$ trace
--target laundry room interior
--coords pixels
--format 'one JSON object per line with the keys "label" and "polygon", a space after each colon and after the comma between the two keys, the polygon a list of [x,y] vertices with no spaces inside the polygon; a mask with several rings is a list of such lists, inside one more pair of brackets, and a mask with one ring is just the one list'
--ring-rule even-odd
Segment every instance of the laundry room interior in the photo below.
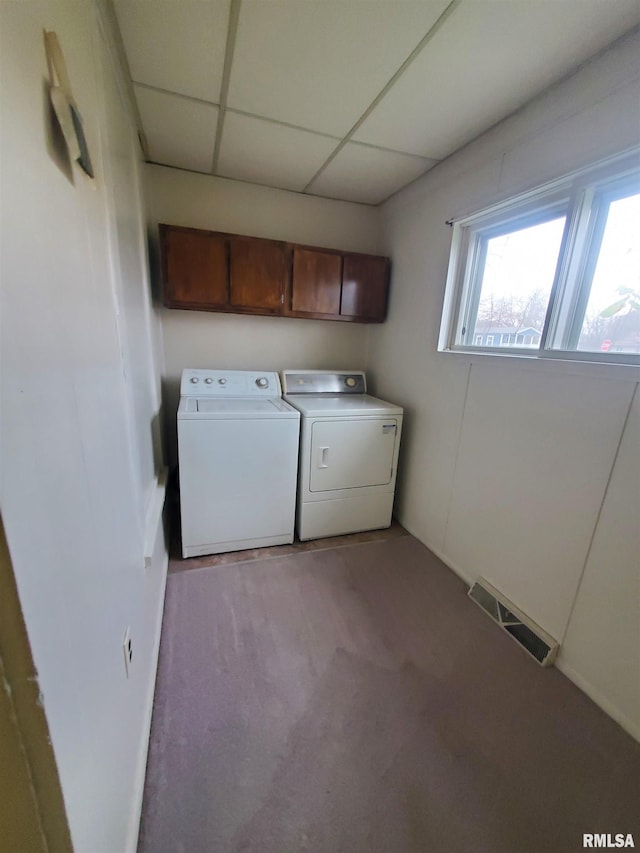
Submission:
{"label": "laundry room interior", "polygon": [[[640,197],[640,4],[635,0],[400,0],[0,0],[1,418],[0,666],[2,670],[0,849],[22,851],[382,851],[552,853],[583,849],[595,832],[626,847],[640,844],[640,335],[580,346],[567,330],[590,296],[585,285],[566,312],[574,270],[594,267],[572,260],[605,224],[597,206]],[[480,268],[494,239],[565,216],[540,320],[494,323],[502,343],[481,329]],[[227,421],[211,465],[192,463],[200,480],[189,515],[207,518],[209,488],[223,517],[217,535],[242,546],[181,543],[179,406],[190,425]],[[250,459],[283,469],[273,443],[262,452],[233,413],[259,398],[273,430],[287,422],[287,494],[272,479],[249,482]],[[234,280],[262,250],[276,252],[283,270],[275,303],[234,303]],[[640,316],[640,255],[637,205],[630,285],[616,280],[599,329]],[[363,433],[354,433],[342,458],[321,429],[321,420],[371,421],[377,449],[368,457]],[[268,548],[271,532],[228,533],[253,497],[257,520],[286,515],[287,532]],[[372,480],[330,479],[333,459],[379,461],[383,446],[390,455]],[[208,301],[197,249],[226,276],[221,301]],[[304,513],[325,510],[336,499],[331,524],[301,535]],[[304,264],[317,275],[304,297],[333,300],[309,308],[295,287]],[[366,506],[385,505],[371,522],[351,502],[364,487]],[[186,235],[184,275],[168,234]],[[383,270],[377,307],[372,309],[373,270]],[[235,459],[247,464],[232,485]]]}

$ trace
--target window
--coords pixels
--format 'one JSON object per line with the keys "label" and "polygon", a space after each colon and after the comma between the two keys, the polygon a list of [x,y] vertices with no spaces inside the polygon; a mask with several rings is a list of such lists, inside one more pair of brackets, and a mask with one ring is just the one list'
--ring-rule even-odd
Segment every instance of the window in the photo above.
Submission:
{"label": "window", "polygon": [[640,153],[635,151],[455,222],[440,343],[440,350],[497,352],[504,354],[632,363],[640,362]]}

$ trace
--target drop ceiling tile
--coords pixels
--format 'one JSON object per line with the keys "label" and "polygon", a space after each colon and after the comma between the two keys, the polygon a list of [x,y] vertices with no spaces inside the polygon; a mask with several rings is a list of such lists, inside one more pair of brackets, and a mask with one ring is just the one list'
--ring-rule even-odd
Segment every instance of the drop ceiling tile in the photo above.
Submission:
{"label": "drop ceiling tile", "polygon": [[115,0],[115,7],[133,81],[218,103],[219,101],[230,4],[229,0],[144,0]]}
{"label": "drop ceiling tile", "polygon": [[311,2],[296,0],[243,0],[241,8],[230,79],[228,106],[247,112],[283,121],[328,134],[343,136],[355,123],[431,27],[447,5],[447,0],[422,0],[347,2],[343,0],[318,0]]}
{"label": "drop ceiling tile", "polygon": [[634,0],[566,0],[562,2],[526,3],[488,2],[464,3],[456,9],[353,136],[356,140],[430,157],[443,158],[503,118],[628,30],[640,20],[640,5]]}
{"label": "drop ceiling tile", "polygon": [[378,204],[422,174],[432,167],[437,161],[400,153],[387,151],[355,143],[348,143],[337,155],[313,183],[309,190],[313,194],[368,204]]}
{"label": "drop ceiling tile", "polygon": [[218,113],[218,107],[175,95],[135,86],[136,97],[149,148],[150,158],[155,162],[206,173],[211,172]]}
{"label": "drop ceiling tile", "polygon": [[275,187],[299,191],[304,188],[338,144],[340,140],[256,118],[242,115],[227,111],[225,115],[219,159],[216,174],[223,176]]}

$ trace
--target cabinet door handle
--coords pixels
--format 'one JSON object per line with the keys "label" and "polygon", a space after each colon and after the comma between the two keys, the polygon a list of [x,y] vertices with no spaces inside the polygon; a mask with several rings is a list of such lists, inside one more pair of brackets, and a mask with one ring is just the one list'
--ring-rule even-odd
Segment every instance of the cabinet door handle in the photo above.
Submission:
{"label": "cabinet door handle", "polygon": [[318,455],[318,468],[328,468],[328,457],[329,447],[320,447]]}

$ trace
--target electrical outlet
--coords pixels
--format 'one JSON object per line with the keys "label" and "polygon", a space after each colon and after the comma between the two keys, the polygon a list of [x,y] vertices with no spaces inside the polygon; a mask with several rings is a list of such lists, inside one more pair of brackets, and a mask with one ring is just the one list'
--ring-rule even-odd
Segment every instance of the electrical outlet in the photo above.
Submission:
{"label": "electrical outlet", "polygon": [[123,646],[123,650],[125,666],[126,676],[128,679],[130,676],[130,669],[132,665],[133,651],[133,647],[130,632],[130,627],[127,627],[124,635]]}

